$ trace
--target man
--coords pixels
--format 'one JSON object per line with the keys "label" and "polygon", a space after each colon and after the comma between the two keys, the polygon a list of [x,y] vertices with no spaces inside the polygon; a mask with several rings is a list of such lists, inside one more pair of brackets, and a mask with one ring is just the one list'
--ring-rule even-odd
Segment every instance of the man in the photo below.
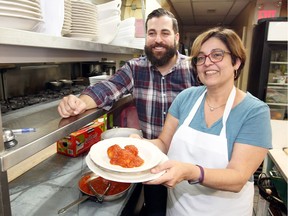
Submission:
{"label": "man", "polygon": [[[112,107],[114,102],[121,98],[124,94],[131,93],[134,98],[140,125],[144,138],[151,139],[157,138],[161,131],[165,120],[168,109],[175,97],[183,90],[192,86],[198,85],[194,74],[192,71],[191,63],[188,57],[182,55],[177,51],[179,40],[179,33],[178,24],[173,14],[166,10],[160,8],[151,12],[148,16],[145,24],[146,32],[145,56],[130,60],[123,66],[108,80],[89,87],[78,97],[71,95],[63,98],[58,107],[58,111],[63,118],[77,115],[88,109],[97,107],[108,110]],[[150,186],[144,185],[145,209],[148,215],[165,215],[166,207],[166,200],[167,192],[165,186]]]}

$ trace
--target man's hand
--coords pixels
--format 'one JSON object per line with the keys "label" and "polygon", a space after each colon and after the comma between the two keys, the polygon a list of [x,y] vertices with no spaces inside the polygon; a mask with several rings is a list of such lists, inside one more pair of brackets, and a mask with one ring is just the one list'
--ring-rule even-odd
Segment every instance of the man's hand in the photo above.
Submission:
{"label": "man's hand", "polygon": [[77,98],[79,97],[72,95],[68,95],[70,96],[65,96],[60,102],[58,106],[58,111],[62,118],[67,118],[71,116],[75,116],[87,110],[87,106],[85,102],[81,98]]}

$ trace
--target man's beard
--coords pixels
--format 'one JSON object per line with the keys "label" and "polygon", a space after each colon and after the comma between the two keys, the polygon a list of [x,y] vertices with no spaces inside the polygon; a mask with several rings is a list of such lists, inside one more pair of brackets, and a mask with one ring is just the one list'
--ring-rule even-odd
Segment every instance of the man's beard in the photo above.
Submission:
{"label": "man's beard", "polygon": [[[145,45],[145,48],[144,46],[145,53],[148,59],[152,64],[152,65],[157,66],[162,66],[168,63],[173,56],[177,53],[176,42],[174,42],[174,46],[170,46],[166,45],[159,43],[161,44],[156,43],[155,45],[149,46]],[[166,52],[163,55],[159,56],[155,56],[155,55],[152,50],[152,49],[157,46],[160,46],[166,48]]]}

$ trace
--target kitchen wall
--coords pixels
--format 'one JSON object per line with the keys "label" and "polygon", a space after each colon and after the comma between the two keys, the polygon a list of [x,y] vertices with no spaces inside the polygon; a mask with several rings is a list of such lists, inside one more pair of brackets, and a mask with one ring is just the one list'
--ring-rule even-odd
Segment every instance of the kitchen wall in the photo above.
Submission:
{"label": "kitchen wall", "polygon": [[248,5],[239,15],[232,24],[231,28],[235,30],[242,39],[243,42],[246,49],[247,57],[246,62],[241,75],[237,82],[237,86],[244,91],[246,91],[247,87],[248,77],[249,72],[250,58],[252,42],[254,23],[257,23],[257,19],[255,22],[256,5],[256,1],[249,3]]}

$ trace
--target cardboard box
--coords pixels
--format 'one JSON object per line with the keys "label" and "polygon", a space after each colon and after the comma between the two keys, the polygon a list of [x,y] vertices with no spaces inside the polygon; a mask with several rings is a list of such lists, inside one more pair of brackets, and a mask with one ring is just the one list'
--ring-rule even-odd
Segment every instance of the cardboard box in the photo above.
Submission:
{"label": "cardboard box", "polygon": [[57,141],[57,153],[58,153],[69,156],[76,157],[81,154],[87,151],[89,151],[91,146],[99,141],[100,141],[102,132],[105,131],[106,126],[105,121],[102,120],[104,119],[97,119],[79,130],[70,134],[70,135],[61,139]]}

